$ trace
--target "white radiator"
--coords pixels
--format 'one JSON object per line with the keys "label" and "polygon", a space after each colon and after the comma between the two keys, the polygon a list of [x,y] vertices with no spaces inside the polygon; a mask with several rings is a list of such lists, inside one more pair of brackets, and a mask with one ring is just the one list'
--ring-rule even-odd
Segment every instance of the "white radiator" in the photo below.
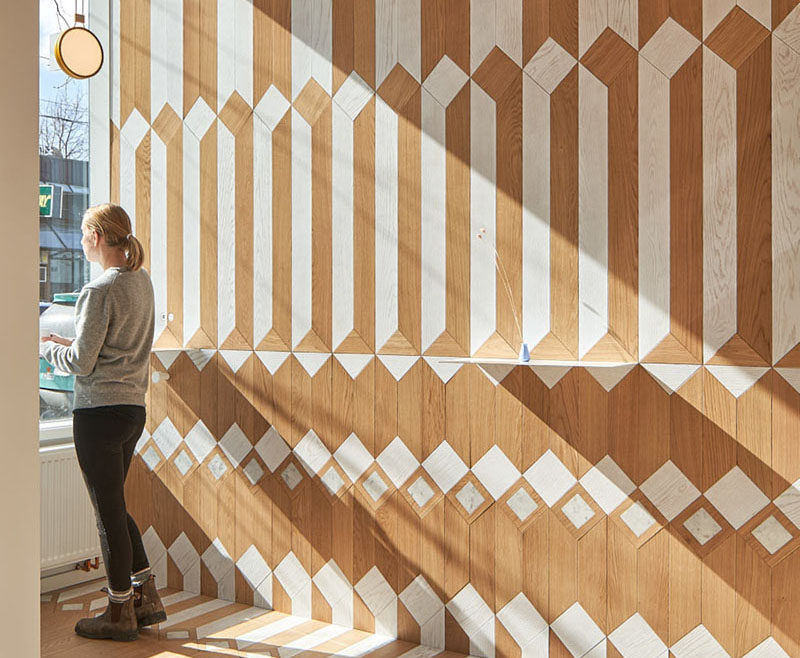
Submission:
{"label": "white radiator", "polygon": [[76,457],[73,445],[40,448],[41,472],[41,568],[45,569],[70,564],[99,556],[100,549],[95,517]]}

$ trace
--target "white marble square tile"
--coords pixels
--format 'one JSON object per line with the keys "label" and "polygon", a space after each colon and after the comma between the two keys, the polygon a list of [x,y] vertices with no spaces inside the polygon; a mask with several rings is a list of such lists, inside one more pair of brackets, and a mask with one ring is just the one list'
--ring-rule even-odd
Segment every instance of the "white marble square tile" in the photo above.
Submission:
{"label": "white marble square tile", "polygon": [[468,636],[473,636],[486,626],[494,623],[494,613],[471,584],[468,584],[453,597],[447,604],[447,609],[452,615]]}
{"label": "white marble square tile", "polygon": [[290,462],[285,469],[281,472],[281,477],[289,489],[293,491],[300,483],[302,481],[303,477],[293,462]]}
{"label": "white marble square tile", "polygon": [[497,613],[497,618],[507,630],[518,646],[523,649],[529,645],[543,632],[548,628],[547,623],[541,615],[521,591]]}
{"label": "white marble square tile", "polygon": [[620,516],[621,520],[625,523],[636,536],[638,538],[648,531],[652,525],[656,523],[655,519],[639,501],[635,502],[626,510]]}
{"label": "white marble square tile", "polygon": [[437,613],[443,609],[443,604],[431,587],[422,575],[419,575],[400,593],[399,598],[414,618],[417,623],[421,626],[427,622]]}
{"label": "white marble square tile", "polygon": [[446,494],[470,470],[447,441],[442,441],[436,449],[423,461],[422,465],[440,489]]}
{"label": "white marble square tile", "polygon": [[640,489],[667,520],[671,521],[692,502],[700,496],[700,492],[672,461],[668,460],[641,485]]}
{"label": "white marble square tile", "polygon": [[363,481],[363,485],[364,489],[373,500],[374,502],[378,502],[380,499],[389,488],[384,480],[377,471],[375,471]]}
{"label": "white marble square tile", "polygon": [[568,491],[573,487],[577,480],[552,451],[548,450],[524,473],[524,477],[547,505],[551,507]]}
{"label": "white marble square tile", "polygon": [[737,530],[768,504],[769,499],[737,465],[705,492],[706,497],[731,525]]}
{"label": "white marble square tile", "polygon": [[313,430],[309,430],[294,449],[295,455],[299,458],[302,465],[311,476],[317,475],[319,471],[327,462],[330,458],[331,454]]}
{"label": "white marble square tile", "polygon": [[252,458],[244,468],[243,472],[252,485],[254,485],[258,483],[264,475],[264,470],[255,458]]}
{"label": "white marble square tile", "polygon": [[611,514],[636,488],[634,484],[610,456],[606,455],[601,461],[590,469],[580,480],[581,485],[607,515]]}
{"label": "white marble square tile", "polygon": [[355,433],[351,433],[348,437],[333,454],[334,457],[351,481],[356,482],[370,466],[374,461],[372,456],[360,440]]}
{"label": "white marble square tile", "polygon": [[719,643],[701,623],[671,647],[671,651],[675,658],[729,658],[728,654]]}
{"label": "white marble square tile", "polygon": [[169,418],[165,418],[153,433],[153,439],[165,459],[169,459],[179,446],[182,440],[181,436]]}
{"label": "white marble square tile", "polygon": [[467,481],[463,487],[455,494],[456,498],[466,511],[468,515],[472,515],[483,503],[485,499],[481,492],[476,488],[472,482]]}
{"label": "white marble square tile", "polygon": [[579,493],[573,496],[566,504],[562,506],[562,510],[565,515],[578,530],[595,515],[595,511],[584,500]]}
{"label": "white marble square tile", "polygon": [[81,603],[66,603],[61,606],[62,611],[76,611],[83,610],[85,604]]}
{"label": "white marble square tile", "polygon": [[252,445],[243,432],[236,423],[233,423],[220,440],[220,447],[235,469],[239,466],[252,449]]}
{"label": "white marble square tile", "polygon": [[423,477],[419,476],[408,488],[408,492],[414,501],[420,508],[424,508],[427,503],[431,500],[435,493]]}
{"label": "white marble square tile", "polygon": [[760,542],[769,553],[773,555],[792,539],[792,536],[776,518],[771,515],[752,531],[753,536]]}
{"label": "white marble square tile", "polygon": [[496,501],[503,496],[510,487],[520,479],[520,472],[497,445],[493,445],[486,453],[472,468],[474,474]]}
{"label": "white marble square tile", "polygon": [[178,630],[174,631],[166,631],[166,639],[171,640],[188,640],[190,636],[189,631],[185,630]]}
{"label": "white marble square tile", "polygon": [[227,470],[227,466],[219,455],[215,455],[208,464],[208,468],[217,481],[224,475]]}
{"label": "white marble square tile", "polygon": [[800,480],[797,480],[794,484],[790,486],[775,499],[774,503],[799,530],[800,528]]}
{"label": "white marble square tile", "polygon": [[330,466],[321,477],[321,481],[329,492],[333,495],[337,495],[344,485],[344,481],[336,469]]}
{"label": "white marble square tile", "polygon": [[148,468],[152,471],[160,462],[161,458],[156,450],[151,446],[143,453],[142,457]]}
{"label": "white marble square tile", "polygon": [[521,522],[523,522],[537,509],[538,505],[530,495],[524,488],[520,487],[517,491],[508,498],[507,504]]}
{"label": "white marble square tile", "polygon": [[639,613],[635,613],[609,635],[609,639],[623,656],[633,658],[666,658],[669,649]]}
{"label": "white marble square tile", "polygon": [[552,623],[551,628],[574,657],[584,657],[588,652],[605,639],[605,635],[580,604],[576,602]]}
{"label": "white marble square tile", "polygon": [[255,545],[251,545],[242,555],[236,563],[237,567],[247,581],[250,586],[254,589],[258,588],[265,579],[271,575],[271,571],[268,565],[258,550]]}
{"label": "white marble square tile", "polygon": [[216,442],[214,437],[202,421],[198,421],[189,432],[184,440],[198,463],[202,463],[214,449]]}
{"label": "white marble square tile", "polygon": [[692,515],[684,521],[684,525],[700,545],[704,545],[718,533],[723,529],[705,509],[701,507]]}
{"label": "white marble square tile", "polygon": [[271,473],[275,471],[291,452],[289,447],[278,432],[274,427],[270,427],[257,443],[255,449]]}
{"label": "white marble square tile", "polygon": [[400,488],[406,481],[419,467],[419,463],[411,452],[399,437],[396,437],[380,454],[377,458],[378,463],[397,488]]}

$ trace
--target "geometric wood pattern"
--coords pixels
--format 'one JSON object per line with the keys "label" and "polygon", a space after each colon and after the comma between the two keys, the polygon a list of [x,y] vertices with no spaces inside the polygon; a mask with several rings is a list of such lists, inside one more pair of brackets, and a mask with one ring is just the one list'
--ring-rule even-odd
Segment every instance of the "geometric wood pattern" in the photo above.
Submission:
{"label": "geometric wood pattern", "polygon": [[[800,11],[795,0],[722,2],[419,0],[193,0],[163,23],[163,0],[111,3],[118,65],[112,75],[112,195],[130,211],[155,285],[158,347],[189,348],[167,365],[172,377],[150,387],[147,429],[131,474],[131,509],[168,549],[184,534],[198,558],[185,573],[171,556],[166,562],[171,586],[198,572],[200,591],[251,603],[268,591],[275,609],[472,653],[616,651],[627,656],[637,645],[684,656],[691,646],[739,655],[776,640],[788,654],[799,653],[796,534],[800,525],[800,455],[794,440],[800,427],[800,234],[797,199],[800,45]],[[486,368],[440,362],[444,356],[515,357],[524,338],[534,359],[629,361],[630,369]],[[246,576],[257,551],[271,574],[255,584]]]}

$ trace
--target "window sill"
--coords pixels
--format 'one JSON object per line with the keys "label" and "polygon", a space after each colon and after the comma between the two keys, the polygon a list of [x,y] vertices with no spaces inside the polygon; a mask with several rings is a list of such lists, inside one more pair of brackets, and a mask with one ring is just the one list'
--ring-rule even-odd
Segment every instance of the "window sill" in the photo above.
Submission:
{"label": "window sill", "polygon": [[72,419],[68,418],[62,420],[41,422],[39,426],[40,448],[44,448],[72,443]]}

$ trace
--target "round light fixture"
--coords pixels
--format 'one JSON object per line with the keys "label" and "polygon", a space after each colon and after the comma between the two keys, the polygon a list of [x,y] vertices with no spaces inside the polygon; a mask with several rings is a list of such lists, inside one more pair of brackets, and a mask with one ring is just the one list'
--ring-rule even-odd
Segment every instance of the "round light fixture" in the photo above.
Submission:
{"label": "round light fixture", "polygon": [[[91,77],[98,73],[102,66],[104,59],[103,48],[97,36],[85,27],[76,25],[67,29],[60,34],[55,44],[54,54],[59,67],[72,78],[83,79]],[[83,15],[76,13],[76,23],[83,22]]]}

